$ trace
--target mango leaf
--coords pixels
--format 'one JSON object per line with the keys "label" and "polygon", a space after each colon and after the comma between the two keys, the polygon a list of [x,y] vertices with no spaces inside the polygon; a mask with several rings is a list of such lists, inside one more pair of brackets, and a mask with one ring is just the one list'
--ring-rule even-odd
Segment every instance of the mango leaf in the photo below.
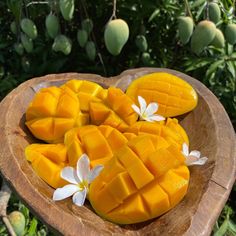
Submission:
{"label": "mango leaf", "polygon": [[227,63],[227,68],[228,70],[235,79],[236,73],[236,66],[234,62],[232,61],[227,61],[226,65]]}
{"label": "mango leaf", "polygon": [[223,65],[224,61],[225,63],[224,59],[220,59],[222,60],[217,61],[212,64],[211,65],[208,69],[206,73],[206,76],[207,78],[211,76],[210,75],[214,72],[216,72],[216,71],[220,65]]}
{"label": "mango leaf", "polygon": [[200,59],[192,61],[192,63],[184,70],[187,72],[191,71],[207,66],[207,65],[212,63],[212,59]]}
{"label": "mango leaf", "polygon": [[37,226],[38,222],[36,218],[33,218],[30,224],[30,228],[28,229],[27,236],[35,236],[36,234]]}
{"label": "mango leaf", "polygon": [[153,13],[151,15],[148,20],[148,22],[151,22],[154,18],[158,16],[160,12],[160,9],[155,9]]}
{"label": "mango leaf", "polygon": [[193,9],[200,6],[204,4],[204,6],[207,2],[207,0],[197,0],[195,1],[194,1],[192,5],[191,4],[190,8]]}
{"label": "mango leaf", "polygon": [[231,220],[229,220],[228,225],[229,223],[228,229],[229,227],[229,231],[230,231],[235,234],[236,234],[236,224]]}
{"label": "mango leaf", "polygon": [[226,218],[225,220],[218,230],[214,233],[214,236],[225,236],[226,233],[228,229],[228,221]]}

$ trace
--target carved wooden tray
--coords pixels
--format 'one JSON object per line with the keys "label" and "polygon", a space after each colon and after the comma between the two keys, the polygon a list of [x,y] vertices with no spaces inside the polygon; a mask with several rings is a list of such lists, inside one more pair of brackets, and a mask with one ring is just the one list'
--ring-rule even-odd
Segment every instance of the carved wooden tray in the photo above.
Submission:
{"label": "carved wooden tray", "polygon": [[[152,68],[141,68],[126,71],[117,77],[107,78],[92,74],[81,74],[71,73],[45,76],[27,81],[11,92],[0,104],[0,168],[3,176],[20,197],[36,215],[59,234],[68,235],[131,235],[197,235],[210,235],[212,228],[228,197],[235,179],[236,159],[236,144],[234,131],[228,116],[217,98],[200,82],[184,74],[173,70]],[[133,225],[121,226],[105,221],[94,213],[88,203],[83,208],[73,205],[71,199],[57,202],[52,201],[53,189],[49,186],[36,175],[24,155],[24,149],[29,143],[36,142],[24,125],[25,118],[24,113],[36,90],[43,85],[57,85],[71,79],[82,79],[94,81],[106,87],[115,86],[125,89],[131,81],[139,76],[157,71],[166,71],[182,78],[190,83],[197,90],[199,97],[199,102],[196,109],[183,117],[181,123],[189,134],[191,149],[199,150],[210,159],[205,166],[195,166],[190,168],[191,176],[190,185],[186,197],[173,209],[159,218],[143,223]]]}

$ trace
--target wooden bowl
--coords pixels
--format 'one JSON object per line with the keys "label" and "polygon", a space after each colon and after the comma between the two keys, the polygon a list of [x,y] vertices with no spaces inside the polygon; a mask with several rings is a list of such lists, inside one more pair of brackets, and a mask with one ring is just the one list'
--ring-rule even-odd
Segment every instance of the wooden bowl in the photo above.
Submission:
{"label": "wooden bowl", "polygon": [[[236,144],[234,131],[230,121],[223,107],[214,95],[200,82],[184,74],[173,70],[152,68],[139,68],[141,69],[127,70],[117,77],[107,78],[92,74],[80,74],[72,73],[44,76],[27,81],[14,90],[4,99],[0,105],[1,112],[0,117],[0,166],[2,175],[21,198],[36,215],[58,233],[65,235],[160,235],[210,235],[212,228],[228,197],[235,179],[236,157]],[[54,190],[37,176],[29,163],[25,160],[24,149],[29,143],[36,142],[24,125],[26,108],[37,90],[41,87],[61,84],[70,79],[82,79],[94,81],[106,87],[117,86],[125,90],[130,82],[139,76],[157,71],[165,71],[178,76],[190,83],[196,90],[200,98],[196,109],[183,117],[181,121],[189,136],[191,149],[199,150],[210,159],[204,166],[195,166],[190,168],[191,175],[190,184],[187,195],[176,207],[160,217],[143,223],[124,226],[120,226],[106,221],[95,214],[88,203],[83,208],[73,205],[71,199],[57,202],[52,201],[52,195]]]}

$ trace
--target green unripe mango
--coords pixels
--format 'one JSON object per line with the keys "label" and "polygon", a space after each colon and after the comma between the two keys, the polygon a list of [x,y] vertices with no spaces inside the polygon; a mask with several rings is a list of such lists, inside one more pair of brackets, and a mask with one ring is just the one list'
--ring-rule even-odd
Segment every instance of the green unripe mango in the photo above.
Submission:
{"label": "green unripe mango", "polygon": [[137,35],[135,41],[136,46],[138,47],[141,52],[145,52],[147,50],[148,46],[148,44],[145,36],[143,35]]}
{"label": "green unripe mango", "polygon": [[214,38],[216,34],[216,27],[214,23],[210,21],[206,20],[202,20],[204,21],[199,22],[194,31],[192,35],[191,42],[191,47],[192,51],[198,55],[204,50],[204,48],[210,44]]}
{"label": "green unripe mango", "polygon": [[15,43],[14,46],[14,48],[18,55],[19,53],[20,56],[23,55],[24,51],[24,47],[23,47],[22,43]]}
{"label": "green unripe mango", "polygon": [[181,43],[186,44],[188,43],[192,35],[194,27],[194,23],[192,18],[188,16],[180,16],[178,19],[178,30]]}
{"label": "green unripe mango", "polygon": [[141,58],[141,59],[144,64],[145,65],[149,65],[151,60],[151,57],[149,53],[145,52],[143,52]]}
{"label": "green unripe mango", "polygon": [[82,25],[82,29],[84,30],[89,34],[90,34],[93,28],[93,23],[91,19],[87,18],[88,19],[83,20],[81,24]]}
{"label": "green unripe mango", "polygon": [[60,26],[59,23],[58,17],[52,14],[49,14],[46,18],[45,23],[48,34],[51,38],[55,38],[58,35]]}
{"label": "green unripe mango", "polygon": [[214,2],[210,2],[209,5],[209,17],[210,21],[214,22],[215,24],[219,22],[221,18],[221,12],[220,8],[218,4]]}
{"label": "green unripe mango", "polygon": [[21,20],[20,25],[22,30],[26,35],[32,39],[35,39],[36,38],[38,33],[37,34],[37,30],[36,26],[33,21],[27,18],[25,18]]}
{"label": "green unripe mango", "polygon": [[105,45],[107,49],[111,54],[115,56],[119,54],[127,41],[129,37],[129,28],[127,24],[124,20],[120,19],[114,19],[116,20],[111,20],[107,25],[104,33]]}
{"label": "green unripe mango", "polygon": [[25,49],[27,53],[31,53],[33,50],[33,42],[31,38],[30,38],[26,35],[22,33],[21,34],[21,40],[22,44]]}
{"label": "green unripe mango", "polygon": [[223,33],[220,31],[222,30],[216,29],[216,34],[211,44],[212,45],[216,47],[217,48],[223,48],[225,45],[225,39]]}
{"label": "green unripe mango", "polygon": [[70,21],[73,17],[75,5],[74,7],[74,0],[60,0],[59,3],[60,10],[62,15],[65,20]]}
{"label": "green unripe mango", "polygon": [[80,28],[77,33],[77,38],[79,45],[83,48],[84,48],[86,44],[88,39],[88,35],[87,31],[83,30],[84,29],[80,30]]}
{"label": "green unripe mango", "polygon": [[25,223],[25,218],[23,214],[21,212],[17,211],[14,211],[10,213],[8,217],[9,220],[17,236],[22,236],[24,235]]}
{"label": "green unripe mango", "polygon": [[230,23],[232,24],[228,24],[226,27],[225,32],[225,38],[227,42],[233,45],[236,43],[236,24]]}
{"label": "green unripe mango", "polygon": [[86,52],[86,53],[88,57],[91,61],[94,61],[96,57],[96,49],[95,45],[93,41],[88,41],[86,44],[85,48]]}
{"label": "green unripe mango", "polygon": [[13,34],[17,34],[17,28],[16,23],[14,20],[12,23],[11,21],[10,28],[10,29]]}
{"label": "green unripe mango", "polygon": [[54,40],[54,42],[52,46],[52,49],[56,52],[61,52],[66,55],[70,54],[72,48],[72,44],[70,39],[64,35],[58,35]]}

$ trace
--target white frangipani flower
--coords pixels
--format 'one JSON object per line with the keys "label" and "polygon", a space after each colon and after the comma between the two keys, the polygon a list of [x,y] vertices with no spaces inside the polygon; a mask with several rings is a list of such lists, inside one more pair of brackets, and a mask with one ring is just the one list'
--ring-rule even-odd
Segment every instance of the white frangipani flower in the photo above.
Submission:
{"label": "white frangipani flower", "polygon": [[76,170],[72,167],[66,167],[62,169],[61,173],[61,177],[70,183],[72,183],[61,188],[57,188],[54,192],[53,196],[53,200],[57,201],[58,200],[62,200],[69,197],[73,195],[72,199],[74,204],[81,206],[84,204],[89,188],[89,184],[98,176],[103,168],[103,167],[104,166],[100,165],[95,166],[91,171],[90,168],[90,162],[88,156],[84,153],[78,160]]}
{"label": "white frangipani flower", "polygon": [[156,121],[160,121],[165,120],[164,116],[154,114],[157,112],[158,108],[158,104],[153,102],[153,103],[148,104],[148,107],[144,98],[140,96],[138,96],[138,100],[140,107],[140,108],[134,104],[132,106],[133,110],[139,115],[140,119],[141,120],[145,120],[151,122]]}
{"label": "white frangipani flower", "polygon": [[182,148],[182,152],[186,159],[185,162],[187,166],[196,165],[204,165],[208,159],[207,157],[201,157],[201,155],[200,151],[194,150],[189,153],[189,148],[187,144],[185,143],[183,143]]}

